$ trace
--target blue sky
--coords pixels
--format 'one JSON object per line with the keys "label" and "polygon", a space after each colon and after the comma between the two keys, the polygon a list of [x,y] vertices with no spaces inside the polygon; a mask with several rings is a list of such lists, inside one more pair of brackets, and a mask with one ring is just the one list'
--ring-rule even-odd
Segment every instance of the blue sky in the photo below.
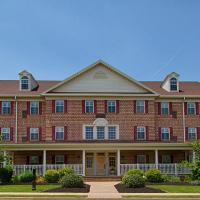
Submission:
{"label": "blue sky", "polygon": [[20,71],[24,69],[29,71],[38,79],[47,80],[45,79],[61,80],[89,65],[99,59],[103,60],[138,80],[160,80],[164,79],[165,75],[173,71],[178,72],[181,76],[181,80],[185,80],[200,81],[200,0],[189,0],[0,0],[0,79],[17,79]]}

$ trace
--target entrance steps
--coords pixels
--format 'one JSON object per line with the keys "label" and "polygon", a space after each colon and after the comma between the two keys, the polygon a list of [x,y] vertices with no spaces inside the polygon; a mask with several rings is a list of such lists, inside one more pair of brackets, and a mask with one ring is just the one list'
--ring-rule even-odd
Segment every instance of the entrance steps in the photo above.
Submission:
{"label": "entrance steps", "polygon": [[83,179],[87,182],[100,182],[111,181],[109,182],[116,181],[121,181],[121,177],[119,176],[107,177],[109,176],[98,176],[100,177],[96,176],[95,177],[93,176],[88,176]]}

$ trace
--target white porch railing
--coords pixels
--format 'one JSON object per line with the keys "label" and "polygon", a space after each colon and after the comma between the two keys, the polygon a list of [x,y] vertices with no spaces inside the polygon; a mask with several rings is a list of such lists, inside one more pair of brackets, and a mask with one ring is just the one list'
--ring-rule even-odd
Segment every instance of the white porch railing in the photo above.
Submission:
{"label": "white porch railing", "polygon": [[[14,175],[18,176],[26,171],[33,171],[31,170],[36,169],[36,174],[40,176],[44,175],[43,174],[43,165],[13,165],[14,173]],[[83,169],[82,164],[47,164],[46,166],[46,170],[53,169],[61,169],[67,167],[74,169],[74,170],[77,174],[82,175],[83,173]]]}
{"label": "white porch railing", "polygon": [[162,174],[177,175],[191,174],[191,170],[188,168],[181,165],[181,164],[174,163],[172,164],[157,164],[159,165],[153,164],[120,164],[120,174],[123,175],[123,174],[131,169],[140,169],[144,171],[145,172],[149,170],[150,169],[154,169],[156,168],[160,170]]}

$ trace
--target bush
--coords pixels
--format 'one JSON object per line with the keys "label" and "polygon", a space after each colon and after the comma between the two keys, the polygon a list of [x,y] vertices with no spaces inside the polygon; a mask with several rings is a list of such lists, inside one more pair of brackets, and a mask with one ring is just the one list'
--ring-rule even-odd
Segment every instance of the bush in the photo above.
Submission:
{"label": "bush", "polygon": [[2,184],[6,184],[10,183],[12,179],[13,171],[12,167],[8,166],[9,167],[1,168],[0,169],[0,181]]}
{"label": "bush", "polygon": [[194,180],[196,181],[191,181],[190,184],[200,186],[200,181],[198,180]]}
{"label": "bush", "polygon": [[144,176],[144,172],[142,170],[138,169],[131,169],[133,170],[129,170],[125,175],[139,175],[143,177]]}
{"label": "bush", "polygon": [[59,174],[58,170],[47,170],[45,174],[45,180],[49,183],[57,183],[59,180]]}
{"label": "bush", "polygon": [[63,176],[60,181],[60,184],[63,186],[61,187],[68,188],[82,188],[84,185],[83,177],[80,176],[76,174],[68,174],[64,176]]}
{"label": "bush", "polygon": [[36,178],[36,184],[37,184],[41,185],[46,183],[46,181],[44,177],[40,176]]}
{"label": "bush", "polygon": [[64,169],[60,169],[58,170],[59,174],[60,179],[61,178],[66,175],[71,174],[75,174],[75,171],[71,168],[62,168]]}
{"label": "bush", "polygon": [[161,170],[155,169],[151,169],[147,171],[146,176],[148,182],[159,183],[164,181],[164,179],[160,171]]}
{"label": "bush", "polygon": [[163,182],[176,183],[180,183],[181,181],[180,177],[176,176],[171,176],[163,175],[162,178],[163,178]]}
{"label": "bush", "polygon": [[145,185],[145,180],[141,175],[135,174],[131,174],[129,175],[124,175],[122,179],[122,185],[123,183],[126,187],[131,188],[135,188],[144,187]]}
{"label": "bush", "polygon": [[33,175],[31,171],[26,171],[18,177],[20,178],[19,179],[21,183],[29,183],[33,181]]}
{"label": "bush", "polygon": [[200,182],[200,168],[197,164],[196,166],[193,166],[192,171],[192,172],[191,176],[192,180],[199,180]]}
{"label": "bush", "polygon": [[12,180],[13,185],[14,184],[16,184],[20,183],[20,179],[19,176],[14,176]]}

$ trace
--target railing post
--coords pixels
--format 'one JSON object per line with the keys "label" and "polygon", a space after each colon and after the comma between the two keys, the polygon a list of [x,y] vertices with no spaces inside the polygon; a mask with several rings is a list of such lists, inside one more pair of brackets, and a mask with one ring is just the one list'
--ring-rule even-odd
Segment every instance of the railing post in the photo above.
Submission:
{"label": "railing post", "polygon": [[84,177],[85,175],[85,150],[83,150],[82,153],[82,170],[83,172],[82,173]]}
{"label": "railing post", "polygon": [[120,176],[121,175],[120,168],[120,150],[118,148],[117,153],[117,176]]}
{"label": "railing post", "polygon": [[3,163],[3,167],[6,167],[6,160],[5,160],[7,153],[6,151],[3,151],[4,160]]}
{"label": "railing post", "polygon": [[175,174],[177,177],[178,174],[177,163],[175,163]]}
{"label": "railing post", "polygon": [[45,175],[46,171],[46,150],[43,150],[43,177]]}
{"label": "railing post", "polygon": [[156,148],[155,153],[155,161],[156,169],[158,169],[158,150]]}

